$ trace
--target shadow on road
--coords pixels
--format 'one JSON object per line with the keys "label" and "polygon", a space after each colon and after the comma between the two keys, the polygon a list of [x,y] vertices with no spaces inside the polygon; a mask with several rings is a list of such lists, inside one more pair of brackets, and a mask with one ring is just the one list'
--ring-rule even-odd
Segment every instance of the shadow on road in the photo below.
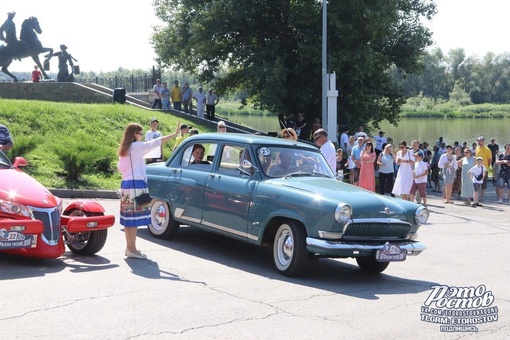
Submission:
{"label": "shadow on road", "polygon": [[[361,271],[357,265],[351,264],[352,260],[319,259],[310,261],[306,271],[303,276],[292,278],[281,275],[274,267],[271,247],[262,247],[245,243],[203,231],[193,227],[183,226],[173,240],[163,240],[153,237],[147,229],[140,228],[137,236],[164,247],[190,255],[267,278],[315,288],[355,297],[373,300],[379,299],[378,295],[413,294],[430,290],[431,286],[438,283],[397,277],[387,274],[373,274]],[[136,264],[137,270],[148,270],[146,266]],[[403,265],[399,263],[392,263],[386,271],[391,272],[392,266]],[[152,278],[158,277],[158,273],[147,274]],[[159,271],[157,267],[150,270]],[[412,257],[407,261],[413,261]],[[134,262],[129,266],[135,266]]]}
{"label": "shadow on road", "polygon": [[22,278],[39,277],[60,272],[67,268],[74,273],[79,273],[110,269],[118,266],[109,262],[111,261],[99,255],[91,256],[80,256],[68,252],[56,259],[43,259],[15,256],[14,255],[0,254],[0,280],[9,280]]}

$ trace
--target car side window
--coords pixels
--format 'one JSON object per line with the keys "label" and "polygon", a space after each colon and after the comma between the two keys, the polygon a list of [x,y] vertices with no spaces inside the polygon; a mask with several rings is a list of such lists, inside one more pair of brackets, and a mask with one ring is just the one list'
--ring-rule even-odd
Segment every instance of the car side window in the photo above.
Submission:
{"label": "car side window", "polygon": [[216,147],[216,143],[190,143],[184,150],[182,154],[183,155],[180,164],[183,167],[188,167],[198,169],[210,170],[211,166],[214,156],[211,156],[211,149],[213,153]]}
{"label": "car side window", "polygon": [[240,156],[241,152],[244,148],[236,146],[228,145],[224,145],[221,150],[220,158],[220,162],[218,170],[221,172],[230,173],[238,173],[238,169],[240,165]]}

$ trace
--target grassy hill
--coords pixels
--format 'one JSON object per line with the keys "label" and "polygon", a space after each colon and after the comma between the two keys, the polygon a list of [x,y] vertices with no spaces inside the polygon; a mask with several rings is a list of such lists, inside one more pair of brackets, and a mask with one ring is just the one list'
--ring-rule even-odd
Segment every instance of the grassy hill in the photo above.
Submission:
{"label": "grassy hill", "polygon": [[[121,176],[117,171],[117,148],[126,125],[131,122],[140,123],[144,128],[144,132],[150,129],[149,122],[155,116],[160,122],[159,130],[164,134],[174,133],[179,118],[167,113],[142,109],[130,105],[112,104],[81,104],[46,102],[42,101],[0,99],[0,124],[7,125],[14,140],[14,148],[6,154],[12,159],[16,156],[24,156],[29,164],[24,170],[49,188],[102,189],[115,190],[119,188]],[[170,156],[173,142],[168,142],[164,148],[165,159]],[[192,123],[201,132],[209,132],[210,128]],[[181,124],[191,124],[191,121],[181,120]]]}

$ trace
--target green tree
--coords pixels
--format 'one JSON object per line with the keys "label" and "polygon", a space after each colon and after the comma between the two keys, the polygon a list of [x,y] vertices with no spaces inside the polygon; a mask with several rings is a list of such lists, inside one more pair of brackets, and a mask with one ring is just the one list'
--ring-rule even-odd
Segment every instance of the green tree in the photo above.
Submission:
{"label": "green tree", "polygon": [[[282,116],[301,111],[310,116],[321,117],[321,76],[322,2],[314,0],[163,0],[154,2],[156,13],[167,24],[156,29],[152,39],[160,64],[196,74],[199,80],[213,84],[219,94],[239,89],[245,93],[248,101],[263,109],[278,113]],[[431,32],[421,24],[423,19],[430,19],[435,13],[435,6],[430,0],[330,0],[328,4],[328,72],[336,71],[337,77],[339,122],[353,126],[361,124],[377,126],[381,120],[386,119],[393,123],[397,123],[400,107],[404,100],[403,90],[394,79],[391,70],[392,65],[409,73],[419,71],[418,58],[431,43]]]}

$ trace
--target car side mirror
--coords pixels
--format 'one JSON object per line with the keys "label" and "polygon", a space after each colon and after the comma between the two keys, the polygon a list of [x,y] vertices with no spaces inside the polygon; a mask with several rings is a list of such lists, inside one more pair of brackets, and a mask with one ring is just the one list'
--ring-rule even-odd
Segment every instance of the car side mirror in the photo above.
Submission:
{"label": "car side mirror", "polygon": [[14,168],[18,168],[23,167],[28,165],[28,164],[25,158],[21,157],[16,157],[14,161],[13,166]]}

